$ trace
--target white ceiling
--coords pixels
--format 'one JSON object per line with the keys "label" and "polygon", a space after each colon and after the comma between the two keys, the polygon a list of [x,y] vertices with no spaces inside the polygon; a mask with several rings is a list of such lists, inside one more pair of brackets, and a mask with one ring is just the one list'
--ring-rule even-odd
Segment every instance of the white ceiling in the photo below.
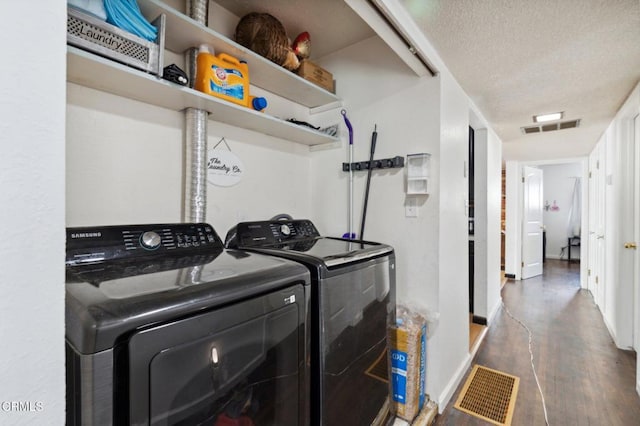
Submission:
{"label": "white ceiling", "polygon": [[[504,143],[504,159],[543,160],[584,156],[590,152],[630,92],[640,80],[640,0],[400,0],[430,41],[456,79],[472,99]],[[372,36],[373,32],[342,0],[269,0],[215,0],[239,17],[251,11],[263,11],[271,13],[283,22],[291,39],[303,31],[309,31],[312,39],[312,57],[320,57]],[[564,120],[581,119],[580,128],[524,135],[519,128],[533,124],[532,115],[564,110]]]}
{"label": "white ceiling", "polygon": [[[539,160],[583,156],[590,152],[630,92],[640,80],[640,0],[634,0],[447,0],[403,0],[404,4],[459,82],[485,116],[504,143],[505,159]],[[541,134],[523,135],[519,127],[533,125],[532,115],[564,110],[566,119],[581,119],[580,127]]]}

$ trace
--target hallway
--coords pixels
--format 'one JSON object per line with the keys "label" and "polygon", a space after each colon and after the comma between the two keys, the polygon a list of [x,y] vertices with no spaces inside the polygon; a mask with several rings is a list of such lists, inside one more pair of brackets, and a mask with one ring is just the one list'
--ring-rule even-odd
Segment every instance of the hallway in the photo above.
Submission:
{"label": "hallway", "polygon": [[[640,416],[640,399],[635,389],[636,361],[635,352],[619,350],[615,347],[590,292],[579,287],[579,264],[547,259],[543,275],[522,281],[509,281],[502,290],[502,298],[512,315],[524,322],[533,334],[533,349],[535,366],[545,398],[550,425],[636,425]],[[481,365],[520,377],[520,383],[512,425],[545,425],[541,400],[531,368],[527,332],[504,312],[501,308],[472,363]],[[489,423],[452,408],[466,376],[442,416],[437,417],[436,425],[485,425]]]}

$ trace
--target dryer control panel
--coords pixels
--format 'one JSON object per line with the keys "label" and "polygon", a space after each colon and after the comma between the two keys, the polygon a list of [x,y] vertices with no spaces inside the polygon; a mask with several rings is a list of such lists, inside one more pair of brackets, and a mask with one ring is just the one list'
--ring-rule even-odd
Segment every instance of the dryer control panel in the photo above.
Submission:
{"label": "dryer control panel", "polygon": [[243,222],[238,224],[236,228],[234,241],[230,242],[229,236],[227,239],[228,246],[243,247],[262,247],[274,245],[285,242],[292,242],[319,238],[321,236],[313,224],[310,220],[279,220],[277,221]]}
{"label": "dryer control panel", "polygon": [[203,253],[223,250],[223,243],[211,225],[204,223],[185,223],[183,224],[157,224],[67,228],[66,251],[66,262],[67,266],[110,260],[165,255],[186,255],[192,253]]}

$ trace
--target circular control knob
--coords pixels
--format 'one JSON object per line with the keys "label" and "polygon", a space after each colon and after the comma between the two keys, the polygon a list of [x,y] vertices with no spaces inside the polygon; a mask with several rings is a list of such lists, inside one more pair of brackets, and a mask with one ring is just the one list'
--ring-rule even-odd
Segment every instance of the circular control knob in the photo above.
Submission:
{"label": "circular control knob", "polygon": [[157,232],[153,231],[147,231],[142,234],[140,238],[141,245],[146,249],[153,250],[157,249],[160,245],[161,241],[161,237]]}
{"label": "circular control knob", "polygon": [[280,226],[280,231],[284,236],[288,236],[291,234],[291,230],[289,226],[285,224],[284,224]]}

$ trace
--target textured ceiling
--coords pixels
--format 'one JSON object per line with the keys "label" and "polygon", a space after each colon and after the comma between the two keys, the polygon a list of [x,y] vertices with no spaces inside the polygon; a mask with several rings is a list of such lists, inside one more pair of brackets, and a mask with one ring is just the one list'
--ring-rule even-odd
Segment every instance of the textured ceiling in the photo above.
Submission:
{"label": "textured ceiling", "polygon": [[[536,160],[587,156],[627,96],[640,79],[640,0],[399,0],[411,14],[460,84],[482,112],[504,143],[503,152],[505,159]],[[215,0],[238,17],[252,11],[266,11],[281,19],[291,39],[302,31],[310,31],[312,38],[312,57],[320,57],[374,35],[373,31],[341,0]],[[532,125],[532,115],[564,110],[566,119],[581,119],[580,128],[524,136],[519,128]]]}
{"label": "textured ceiling", "polygon": [[[518,159],[548,159],[587,155],[630,92],[640,79],[640,1],[636,0],[537,0],[533,1],[511,0],[403,0],[404,4],[461,85],[473,100],[503,141],[505,158]],[[566,119],[581,119],[580,128],[540,134],[523,135],[519,127],[533,125],[532,115],[564,110]]]}

